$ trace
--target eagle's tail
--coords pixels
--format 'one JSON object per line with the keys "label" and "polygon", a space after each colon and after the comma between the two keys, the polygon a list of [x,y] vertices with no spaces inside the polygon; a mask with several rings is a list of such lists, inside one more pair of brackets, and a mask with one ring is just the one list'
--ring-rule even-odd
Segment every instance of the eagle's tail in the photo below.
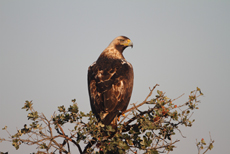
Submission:
{"label": "eagle's tail", "polygon": [[106,125],[110,125],[114,128],[118,127],[117,126],[117,123],[118,119],[119,111],[115,112],[112,112],[106,115],[106,117],[101,121]]}
{"label": "eagle's tail", "polygon": [[116,115],[110,124],[112,127],[112,128],[116,130],[117,126],[118,116]]}

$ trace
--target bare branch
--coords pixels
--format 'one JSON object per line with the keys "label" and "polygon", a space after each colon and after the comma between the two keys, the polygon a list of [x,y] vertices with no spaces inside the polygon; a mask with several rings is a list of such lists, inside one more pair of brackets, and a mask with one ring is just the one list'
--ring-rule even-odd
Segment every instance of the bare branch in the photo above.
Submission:
{"label": "bare branch", "polygon": [[147,99],[151,96],[154,89],[158,86],[160,85],[158,84],[156,84],[151,90],[150,88],[150,92],[144,101],[138,105],[131,108],[123,112],[123,114],[124,114],[131,111],[136,108],[138,108],[144,104],[146,103]]}

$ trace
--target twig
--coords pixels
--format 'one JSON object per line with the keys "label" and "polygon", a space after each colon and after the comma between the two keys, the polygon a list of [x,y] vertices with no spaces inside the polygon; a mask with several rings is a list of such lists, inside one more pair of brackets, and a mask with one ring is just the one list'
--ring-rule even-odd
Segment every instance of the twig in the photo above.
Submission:
{"label": "twig", "polygon": [[141,106],[146,103],[147,99],[151,96],[154,89],[158,86],[160,85],[158,84],[156,84],[151,90],[150,88],[150,92],[144,101],[138,105],[131,108],[123,112],[123,114],[124,114],[132,110]]}
{"label": "twig", "polygon": [[[80,145],[75,141],[70,138],[66,135],[65,134],[61,126],[57,123],[58,126],[62,133],[62,134],[59,132],[60,135],[58,135],[66,139],[68,143],[68,141],[70,141],[75,144],[78,148],[80,153],[82,154],[82,151]],[[62,145],[63,146],[66,144]]]}
{"label": "twig", "polygon": [[61,126],[57,123],[57,124],[63,135],[65,135],[65,134]]}
{"label": "twig", "polygon": [[125,116],[119,123],[120,125],[128,116],[128,115],[132,114],[130,113],[132,112],[129,113],[126,115]]}
{"label": "twig", "polygon": [[187,137],[183,135],[180,129],[176,128],[184,139],[185,138]]}
{"label": "twig", "polygon": [[186,93],[184,93],[182,94],[176,98],[170,101],[172,101],[172,102],[178,99],[184,95]]}
{"label": "twig", "polygon": [[209,133],[210,137],[210,141],[209,145],[203,154],[204,154],[209,150],[209,146],[214,143],[214,140],[212,140],[210,131]]}
{"label": "twig", "polygon": [[97,141],[97,139],[96,138],[92,138],[91,142],[90,140],[89,142],[85,148],[83,152],[83,154],[87,154],[87,149],[88,149],[94,145]]}
{"label": "twig", "polygon": [[135,120],[139,117],[147,113],[153,112],[152,111],[156,108],[152,107],[154,108],[150,108],[149,110],[142,112],[141,113],[136,115],[123,124],[125,130],[123,131],[127,131],[125,127],[129,125],[127,124],[129,124]]}

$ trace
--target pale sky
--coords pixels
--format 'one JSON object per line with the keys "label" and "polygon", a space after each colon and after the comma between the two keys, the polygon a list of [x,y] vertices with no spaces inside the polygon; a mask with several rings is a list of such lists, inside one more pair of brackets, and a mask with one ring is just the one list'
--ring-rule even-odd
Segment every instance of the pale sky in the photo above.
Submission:
{"label": "pale sky", "polygon": [[[48,1],[0,0],[0,7],[0,110],[0,137],[7,137],[7,133],[1,130],[6,124],[12,134],[16,133],[17,128],[21,128],[27,121],[27,112],[21,109],[24,104],[25,100],[33,100],[35,109],[49,117],[57,110],[57,106],[63,105],[67,107],[71,104],[71,99],[76,98],[80,111],[89,112],[90,108],[87,87],[87,70],[89,65],[93,63],[114,38],[120,35],[124,35],[130,38],[134,45],[134,49],[128,48],[123,52],[126,60],[133,64],[134,72],[134,86],[131,103],[140,102],[148,95],[149,87],[153,87],[157,83],[161,85],[157,89],[164,91],[169,98],[175,98],[185,92],[185,96],[174,103],[181,104],[186,101],[190,92],[199,86],[204,94],[201,100],[200,109],[195,111],[192,117],[196,119],[192,128],[181,128],[182,132],[186,139],[178,135],[173,138],[182,140],[176,144],[177,148],[170,154],[193,154],[198,152],[194,143],[202,138],[209,142],[209,130],[215,142],[213,150],[207,154],[229,153],[229,114],[230,104],[228,100],[230,88],[230,1],[226,0],[214,1],[215,0],[169,1],[160,0],[144,1],[131,0],[123,1],[68,1],[52,0]],[[9,143],[0,143],[0,151],[12,154],[36,152],[34,148],[22,145],[18,151]]]}

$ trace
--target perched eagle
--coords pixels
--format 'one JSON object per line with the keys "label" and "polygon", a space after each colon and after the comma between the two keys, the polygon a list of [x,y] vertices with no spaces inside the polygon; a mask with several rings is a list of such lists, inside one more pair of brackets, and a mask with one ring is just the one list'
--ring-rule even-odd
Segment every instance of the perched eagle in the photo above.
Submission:
{"label": "perched eagle", "polygon": [[130,46],[133,47],[133,44],[129,38],[124,36],[119,36],[112,41],[106,49],[102,52],[97,61],[92,64],[88,69],[88,88],[92,112],[93,112],[99,121],[106,125],[113,125],[113,126],[117,124],[117,119],[122,112],[125,111],[129,103],[133,87],[133,70],[132,65],[128,62],[126,60],[122,54],[125,48]]}

